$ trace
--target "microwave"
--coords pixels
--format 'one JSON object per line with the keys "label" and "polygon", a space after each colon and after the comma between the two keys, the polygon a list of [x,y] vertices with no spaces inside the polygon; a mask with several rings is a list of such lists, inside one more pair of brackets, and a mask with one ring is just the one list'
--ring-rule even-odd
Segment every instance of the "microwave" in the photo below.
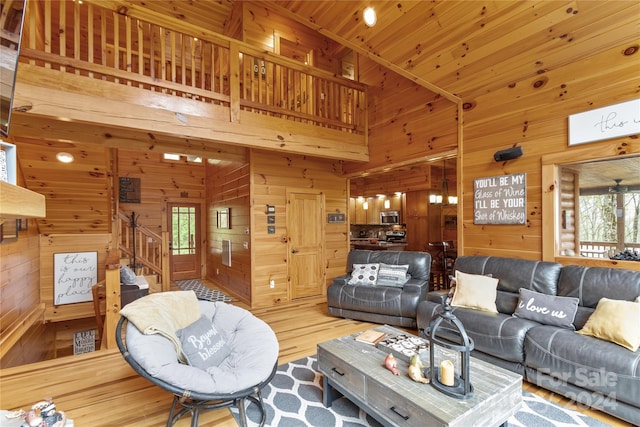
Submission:
{"label": "microwave", "polygon": [[381,218],[380,224],[399,224],[399,211],[383,211],[379,213]]}

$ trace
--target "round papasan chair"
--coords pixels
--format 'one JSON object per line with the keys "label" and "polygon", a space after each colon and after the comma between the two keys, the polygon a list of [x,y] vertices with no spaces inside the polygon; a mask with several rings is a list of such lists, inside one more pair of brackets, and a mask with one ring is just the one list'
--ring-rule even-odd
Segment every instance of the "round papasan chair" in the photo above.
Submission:
{"label": "round papasan chair", "polygon": [[138,374],[175,395],[166,426],[171,426],[185,414],[191,413],[191,427],[197,427],[200,411],[234,407],[238,409],[240,425],[247,426],[245,409],[247,401],[257,405],[262,413],[262,426],[265,419],[265,412],[262,400],[261,389],[269,383],[276,373],[279,345],[274,332],[267,324],[246,310],[224,302],[199,301],[193,291],[177,291],[151,294],[129,304],[122,309],[116,332],[116,342],[124,358]]}

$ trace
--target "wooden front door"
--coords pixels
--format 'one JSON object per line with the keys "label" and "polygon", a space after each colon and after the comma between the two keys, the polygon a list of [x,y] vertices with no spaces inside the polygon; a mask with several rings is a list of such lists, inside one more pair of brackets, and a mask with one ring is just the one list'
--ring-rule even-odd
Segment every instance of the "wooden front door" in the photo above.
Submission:
{"label": "wooden front door", "polygon": [[287,197],[288,206],[287,211],[288,242],[289,288],[290,299],[297,299],[307,297],[324,295],[325,289],[324,248],[323,238],[324,234],[324,195],[316,193],[289,193]]}
{"label": "wooden front door", "polygon": [[177,280],[201,278],[200,221],[200,208],[199,204],[180,203],[169,203],[168,208],[169,217],[168,222],[169,234],[170,238],[169,247],[170,275],[171,280]]}

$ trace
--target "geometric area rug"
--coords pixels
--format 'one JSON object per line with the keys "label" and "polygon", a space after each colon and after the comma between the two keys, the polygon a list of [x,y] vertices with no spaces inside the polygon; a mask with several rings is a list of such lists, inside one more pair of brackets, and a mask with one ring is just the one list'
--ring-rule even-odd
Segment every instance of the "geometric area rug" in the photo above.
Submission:
{"label": "geometric area rug", "polygon": [[[275,377],[262,391],[266,414],[265,426],[292,427],[324,427],[328,426],[345,427],[380,427],[379,423],[361,410],[344,396],[334,400],[330,408],[323,407],[322,398],[322,376],[317,369],[316,355],[279,366]],[[523,391],[523,402],[520,410],[506,422],[506,426],[511,427],[571,427],[578,426],[603,427],[608,425],[576,411],[561,406],[532,393]],[[254,404],[249,404],[246,411],[250,427],[258,426],[259,421],[259,412]],[[238,410],[230,409],[239,426]]]}
{"label": "geometric area rug", "polygon": [[190,279],[186,280],[180,280],[175,282],[181,289],[186,291],[193,290],[199,300],[214,301],[218,301],[229,302],[233,299],[229,297],[217,290],[211,289],[202,284],[199,280],[195,279]]}

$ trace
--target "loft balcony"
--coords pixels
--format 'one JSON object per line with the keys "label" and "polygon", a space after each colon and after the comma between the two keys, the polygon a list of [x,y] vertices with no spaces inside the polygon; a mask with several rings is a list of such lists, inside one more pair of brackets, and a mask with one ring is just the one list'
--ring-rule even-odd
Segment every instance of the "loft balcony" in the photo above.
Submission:
{"label": "loft balcony", "polygon": [[368,161],[366,86],[288,58],[258,50],[242,42],[203,30],[197,34],[189,34],[132,16],[102,7],[99,2],[47,1],[29,1],[20,53],[11,134],[21,137],[66,141],[79,138],[108,145],[170,150],[234,160],[242,157],[244,147],[272,149],[322,157],[359,161]]}

